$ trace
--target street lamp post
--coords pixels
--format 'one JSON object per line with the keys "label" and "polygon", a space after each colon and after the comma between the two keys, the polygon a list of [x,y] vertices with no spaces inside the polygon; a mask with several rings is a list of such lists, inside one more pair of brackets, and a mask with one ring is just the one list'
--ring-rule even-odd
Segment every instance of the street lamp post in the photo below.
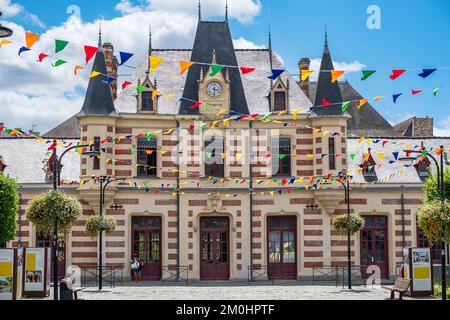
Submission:
{"label": "street lamp post", "polygon": [[[437,183],[440,196],[440,200],[443,204],[445,200],[444,170],[444,147],[440,145],[440,166],[437,159],[432,155],[428,153],[423,152],[424,148],[422,147],[421,151],[415,150],[403,150],[406,154],[411,153],[421,154],[425,157],[431,158],[434,162],[436,166],[437,172]],[[441,266],[442,272],[442,301],[446,301],[446,292],[447,288],[446,283],[446,245],[444,235],[441,241]],[[405,157],[400,159],[400,161],[414,161],[418,158]]]}
{"label": "street lamp post", "polygon": [[[4,38],[12,36],[13,32],[12,30],[8,28],[3,26],[0,23],[0,38]],[[1,11],[0,13],[0,17],[2,15]]]}
{"label": "street lamp post", "polygon": [[[347,176],[344,182],[339,179],[340,180],[336,180],[341,183],[344,188],[345,196],[345,202],[347,205],[347,214],[349,217],[351,212],[350,209],[350,187],[349,183],[351,177]],[[352,288],[351,273],[351,235],[350,230],[348,230],[347,235],[347,240],[348,260],[348,287],[351,291]]]}
{"label": "street lamp post", "polygon": [[[78,148],[82,148],[89,147],[89,145],[78,145],[67,148],[61,155],[58,160],[56,147],[57,145],[57,140],[53,140],[53,146],[52,155],[53,159],[52,163],[53,185],[53,190],[56,191],[60,185],[60,177],[61,163],[64,156],[71,150]],[[53,259],[53,280],[54,300],[58,300],[58,237],[58,224],[57,217],[55,217],[54,225],[53,238],[52,261]],[[97,154],[97,152],[90,150],[81,154],[88,155]]]}
{"label": "street lamp post", "polygon": [[[110,183],[118,181],[124,181],[127,179],[123,178],[112,179],[108,176],[100,176],[99,178],[100,190],[100,202],[99,215],[102,216],[103,214],[103,207],[105,203],[105,196],[106,188]],[[102,269],[103,261],[103,234],[102,230],[100,230],[99,237],[99,277],[98,281],[99,285],[99,291],[101,291],[103,286],[102,279],[103,281],[103,267]],[[118,205],[116,205],[116,208],[118,208]]]}

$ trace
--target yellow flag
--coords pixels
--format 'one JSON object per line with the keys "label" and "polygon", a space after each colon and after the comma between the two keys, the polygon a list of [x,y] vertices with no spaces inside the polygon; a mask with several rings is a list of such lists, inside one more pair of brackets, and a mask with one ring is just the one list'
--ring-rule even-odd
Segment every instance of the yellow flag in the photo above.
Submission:
{"label": "yellow flag", "polygon": [[314,72],[311,70],[301,70],[301,80],[304,81],[308,79],[308,77]]}
{"label": "yellow flag", "polygon": [[307,158],[312,158],[315,156],[312,154],[307,154],[307,156],[306,154]]}
{"label": "yellow flag", "polygon": [[271,191],[269,192],[272,197],[274,196],[274,191]]}
{"label": "yellow flag", "polygon": [[225,110],[227,109],[224,108],[220,109],[218,113],[217,112],[216,116],[219,116],[225,113],[227,111]]}
{"label": "yellow flag", "polygon": [[359,110],[363,105],[367,103],[367,99],[361,99],[359,102],[359,104],[357,108]]}
{"label": "yellow flag", "polygon": [[357,142],[360,143],[366,138],[364,137],[360,137]]}
{"label": "yellow flag", "polygon": [[236,159],[239,160],[241,158],[242,154],[240,153],[236,153]]}
{"label": "yellow flag", "polygon": [[367,144],[370,144],[371,143],[373,139],[372,138],[368,138],[366,141]]}
{"label": "yellow flag", "polygon": [[157,97],[160,93],[160,91],[156,90],[152,92],[152,100],[154,104]]}
{"label": "yellow flag", "polygon": [[363,155],[365,156],[364,157],[365,161],[369,161],[368,160],[370,156],[370,155],[371,154],[367,153]]}
{"label": "yellow flag", "polygon": [[331,132],[328,130],[327,130],[323,132],[323,136],[325,136]]}
{"label": "yellow flag", "polygon": [[297,119],[297,115],[300,110],[298,109],[294,109],[293,112],[293,119],[296,120]]}
{"label": "yellow flag", "polygon": [[318,134],[321,130],[322,129],[314,129],[314,134]]}
{"label": "yellow flag", "polygon": [[98,76],[102,74],[101,73],[96,71],[92,71],[92,72],[89,76],[88,78],[90,79]]}
{"label": "yellow flag", "polygon": [[170,93],[168,94],[164,96],[163,95],[163,99],[170,99],[174,97],[174,94],[172,93]]}
{"label": "yellow flag", "polygon": [[217,124],[219,121],[217,120],[215,121],[214,121],[210,128],[215,128]]}
{"label": "yellow flag", "polygon": [[149,155],[153,154],[154,150],[146,150],[146,154]]}
{"label": "yellow flag", "polygon": [[278,112],[277,116],[280,116],[287,113],[287,110],[283,110],[279,112]]}
{"label": "yellow flag", "polygon": [[374,97],[375,102],[376,101],[380,101],[379,100],[386,97],[383,96],[378,96]]}
{"label": "yellow flag", "polygon": [[158,67],[164,60],[164,58],[154,56],[150,56],[149,58],[150,62],[150,72],[153,74]]}
{"label": "yellow flag", "polygon": [[2,45],[6,44],[10,44],[12,42],[6,39],[5,39],[0,42],[0,47],[1,49]]}
{"label": "yellow flag", "polygon": [[339,77],[342,76],[345,72],[346,71],[338,70],[332,70],[331,73],[331,78],[332,76],[331,82],[334,83],[338,80]]}
{"label": "yellow flag", "polygon": [[221,153],[222,160],[223,159],[227,158],[226,157],[226,153]]}
{"label": "yellow flag", "polygon": [[383,152],[379,152],[378,154],[378,158],[381,162],[382,160],[383,162],[384,154]]}
{"label": "yellow flag", "polygon": [[363,170],[362,168],[358,168],[358,174],[361,175]]}

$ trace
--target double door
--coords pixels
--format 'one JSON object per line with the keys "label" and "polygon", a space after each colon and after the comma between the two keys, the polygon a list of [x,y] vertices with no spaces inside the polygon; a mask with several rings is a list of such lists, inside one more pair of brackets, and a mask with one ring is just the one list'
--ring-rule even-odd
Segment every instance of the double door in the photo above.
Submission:
{"label": "double door", "polygon": [[[365,225],[361,232],[361,266],[365,269],[372,264],[380,267],[381,277],[386,278],[389,276],[388,253],[388,234],[387,217],[383,216],[365,216]],[[363,274],[367,275],[366,270],[362,270]]]}
{"label": "double door", "polygon": [[[53,267],[54,263],[53,254],[53,246],[54,248],[52,236],[45,235],[37,231],[36,236],[36,247],[43,248],[50,248],[51,261],[50,272],[51,281],[53,281]],[[57,255],[58,273],[58,280],[62,280],[65,276],[66,270],[66,265],[65,258],[66,254],[65,241],[59,238],[58,241]]]}

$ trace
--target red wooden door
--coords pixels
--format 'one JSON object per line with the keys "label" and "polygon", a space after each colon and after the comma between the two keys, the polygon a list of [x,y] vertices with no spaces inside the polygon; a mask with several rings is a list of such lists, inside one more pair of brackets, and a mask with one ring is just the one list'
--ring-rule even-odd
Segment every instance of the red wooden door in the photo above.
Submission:
{"label": "red wooden door", "polygon": [[379,266],[381,273],[381,277],[385,278],[389,278],[388,249],[388,236],[387,217],[383,216],[365,216],[365,225],[361,232],[361,265],[364,268],[363,273],[367,276],[365,269],[371,265],[375,265]]}
{"label": "red wooden door", "polygon": [[[51,279],[49,280],[53,281],[53,240],[51,236],[47,236],[37,231],[36,236],[36,247],[43,248],[50,248],[51,262],[50,271]],[[66,269],[65,257],[66,253],[65,243],[62,239],[58,238],[59,239],[58,254],[57,259],[58,257],[58,280],[62,280],[65,277]]]}
{"label": "red wooden door", "polygon": [[268,263],[268,275],[269,279],[297,279],[297,254],[296,250],[297,244],[296,236],[297,232],[296,221],[296,216],[289,216],[285,217],[268,217],[267,226],[267,241]]}
{"label": "red wooden door", "polygon": [[132,241],[133,255],[137,254],[140,262],[143,263],[142,270],[142,280],[160,280],[162,272],[161,257],[162,257],[161,250],[162,246],[161,237],[162,232],[161,227],[161,218],[157,217],[132,217],[132,232],[133,236]]}
{"label": "red wooden door", "polygon": [[229,252],[229,219],[225,217],[206,217],[200,219],[200,251],[201,249],[200,258],[200,276],[201,280],[229,280],[230,275]]}

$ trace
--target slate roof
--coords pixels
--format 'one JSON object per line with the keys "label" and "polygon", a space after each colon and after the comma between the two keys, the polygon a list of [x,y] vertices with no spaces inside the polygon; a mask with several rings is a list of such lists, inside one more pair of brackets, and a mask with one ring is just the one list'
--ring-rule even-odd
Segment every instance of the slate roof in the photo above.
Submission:
{"label": "slate roof", "polygon": [[80,136],[79,120],[77,119],[77,115],[72,116],[72,117],[60,124],[56,127],[44,134],[43,137],[48,138],[67,138],[78,139]]}
{"label": "slate roof", "polygon": [[[49,144],[41,142],[31,138],[0,138],[0,155],[7,166],[4,173],[15,179],[20,183],[45,183],[45,178],[46,174],[43,170],[43,164],[42,162],[45,158]],[[66,154],[62,160],[63,168],[61,172],[61,179],[71,181],[79,181],[80,173],[80,155],[74,151]],[[79,140],[64,140],[65,143],[71,143],[76,144]],[[62,154],[62,149],[58,147],[58,155]]]}
{"label": "slate roof", "polygon": [[[364,154],[368,153],[368,148],[371,147],[371,155],[377,164],[384,163],[380,167],[376,166],[375,170],[378,180],[387,183],[422,183],[414,166],[408,167],[404,167],[410,163],[396,161],[391,164],[388,163],[395,160],[393,152],[399,152],[399,157],[406,157],[403,151],[406,147],[418,150],[422,143],[427,150],[432,146],[434,150],[441,145],[446,149],[450,148],[450,137],[428,138],[399,138],[387,139],[382,137],[373,139],[382,140],[377,143],[371,143],[369,144],[365,141],[358,143],[358,138],[348,138],[347,141],[348,154],[355,154],[354,160],[348,155],[348,168],[353,178],[352,182],[361,183],[366,183],[363,176],[358,173],[358,168],[364,163]],[[379,160],[378,154],[383,151],[383,161]],[[435,173],[435,166],[432,161],[431,168],[432,172]],[[387,140],[389,141],[383,148],[382,141]],[[400,176],[400,169],[403,169],[403,174]],[[411,153],[411,158],[415,155]]]}

